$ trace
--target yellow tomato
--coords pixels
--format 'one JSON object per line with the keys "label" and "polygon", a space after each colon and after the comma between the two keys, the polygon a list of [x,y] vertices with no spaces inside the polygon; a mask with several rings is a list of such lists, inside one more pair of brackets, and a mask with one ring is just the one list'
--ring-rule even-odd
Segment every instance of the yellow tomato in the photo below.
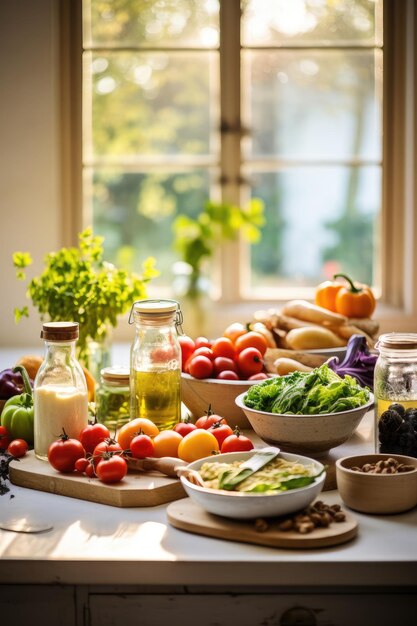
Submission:
{"label": "yellow tomato", "polygon": [[212,455],[214,453],[219,451],[219,444],[215,436],[211,433],[204,429],[196,429],[187,434],[180,443],[178,449],[178,455],[180,459],[188,462],[192,462],[201,458]]}
{"label": "yellow tomato", "polygon": [[130,443],[135,435],[136,436],[141,431],[151,437],[157,436],[160,432],[158,427],[150,420],[146,418],[135,418],[122,426],[117,436],[117,440],[124,451],[130,448]]}
{"label": "yellow tomato", "polygon": [[227,327],[224,332],[223,336],[230,339],[234,344],[238,337],[246,333],[247,333],[247,328],[243,324],[238,322],[234,322]]}
{"label": "yellow tomato", "polygon": [[154,448],[154,457],[163,457],[167,456],[172,457],[178,457],[178,448],[183,438],[180,434],[175,431],[171,430],[166,430],[161,432],[153,438]]}

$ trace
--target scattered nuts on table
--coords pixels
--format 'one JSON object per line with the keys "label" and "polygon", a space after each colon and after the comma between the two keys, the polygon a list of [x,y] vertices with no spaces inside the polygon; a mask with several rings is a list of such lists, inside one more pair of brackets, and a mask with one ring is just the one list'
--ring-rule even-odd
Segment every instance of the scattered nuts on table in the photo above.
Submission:
{"label": "scattered nuts on table", "polygon": [[404,464],[391,457],[385,460],[380,460],[374,464],[367,463],[360,467],[355,466],[351,468],[352,471],[375,474],[394,474],[408,472],[416,469],[416,466]]}
{"label": "scattered nuts on table", "polygon": [[[317,501],[308,507],[291,516],[281,518],[278,524],[278,530],[287,532],[292,530],[301,534],[307,534],[312,532],[316,528],[325,528],[334,522],[339,523],[345,521],[346,517],[339,504],[327,505],[322,501]],[[265,532],[270,528],[270,524],[263,518],[258,518],[255,522],[255,530],[258,532]]]}

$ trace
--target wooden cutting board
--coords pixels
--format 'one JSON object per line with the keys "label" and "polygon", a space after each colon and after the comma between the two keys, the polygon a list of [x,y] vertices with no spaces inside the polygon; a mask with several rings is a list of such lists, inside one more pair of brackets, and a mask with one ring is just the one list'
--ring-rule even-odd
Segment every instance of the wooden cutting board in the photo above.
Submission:
{"label": "wooden cutting board", "polygon": [[346,513],[346,521],[339,523],[333,523],[327,528],[317,528],[310,533],[305,535],[292,531],[283,532],[278,530],[272,519],[268,520],[269,528],[264,532],[255,531],[254,521],[238,520],[233,520],[208,513],[190,499],[186,498],[169,504],[167,508],[167,515],[169,523],[176,528],[193,533],[226,540],[235,541],[279,548],[301,549],[322,548],[342,544],[356,537],[358,524],[356,520],[351,514]]}
{"label": "wooden cutting board", "polygon": [[105,484],[94,478],[89,478],[84,475],[70,474],[62,474],[53,469],[48,462],[37,459],[31,450],[26,456],[18,461],[11,461],[9,469],[10,481],[14,484],[19,486],[118,507],[148,507],[155,506],[185,497],[185,492],[179,479],[167,477],[156,471],[140,472],[129,472],[123,481],[117,484]]}

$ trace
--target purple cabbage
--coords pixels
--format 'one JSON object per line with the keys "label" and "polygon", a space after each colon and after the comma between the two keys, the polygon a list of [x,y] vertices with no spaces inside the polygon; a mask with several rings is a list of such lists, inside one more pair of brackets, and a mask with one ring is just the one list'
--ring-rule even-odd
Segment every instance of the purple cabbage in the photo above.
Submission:
{"label": "purple cabbage", "polygon": [[375,364],[379,355],[370,353],[365,336],[357,334],[352,336],[348,341],[346,354],[341,364],[338,357],[332,357],[328,362],[328,366],[340,376],[350,375],[356,379],[361,386],[367,387],[373,391],[374,374]]}

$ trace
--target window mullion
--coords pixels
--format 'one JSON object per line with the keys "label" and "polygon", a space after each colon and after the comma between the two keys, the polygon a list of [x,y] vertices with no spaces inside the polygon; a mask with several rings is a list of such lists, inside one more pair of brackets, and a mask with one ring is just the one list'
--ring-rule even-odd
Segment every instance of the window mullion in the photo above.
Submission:
{"label": "window mullion", "polygon": [[[240,0],[229,0],[220,4],[220,82],[221,94],[220,98],[221,114],[221,160],[222,201],[240,205],[240,167],[241,157],[240,150],[241,128],[240,97]],[[222,301],[227,302],[232,302],[239,299],[239,292],[241,265],[239,261],[239,242],[230,242],[223,246],[221,252],[221,285]]]}

